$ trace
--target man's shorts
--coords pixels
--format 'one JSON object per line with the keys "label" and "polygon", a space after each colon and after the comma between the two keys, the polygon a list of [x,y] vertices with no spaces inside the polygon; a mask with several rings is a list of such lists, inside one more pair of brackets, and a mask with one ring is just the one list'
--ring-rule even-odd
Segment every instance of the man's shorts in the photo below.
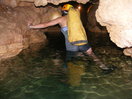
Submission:
{"label": "man's shorts", "polygon": [[[88,45],[89,44],[81,45],[81,46],[73,47],[75,49],[71,51],[71,50],[70,51],[67,51],[67,53],[66,53],[66,61],[71,60],[73,58],[81,55],[82,56],[81,54],[86,52],[87,50],[92,47]],[[75,50],[76,49],[76,50]]]}
{"label": "man's shorts", "polygon": [[87,44],[78,46],[70,44],[67,46],[67,51],[71,51],[75,52],[79,51],[77,52],[86,52],[90,47],[91,49],[91,46]]}
{"label": "man's shorts", "polygon": [[82,45],[78,46],[79,50],[79,51],[84,52],[85,52],[90,48],[92,47],[87,44],[84,45]]}

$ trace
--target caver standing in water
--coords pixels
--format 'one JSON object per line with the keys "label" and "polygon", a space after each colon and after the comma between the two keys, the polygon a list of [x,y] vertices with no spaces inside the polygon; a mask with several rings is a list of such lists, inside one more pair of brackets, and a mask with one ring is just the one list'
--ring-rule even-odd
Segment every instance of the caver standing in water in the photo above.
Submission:
{"label": "caver standing in water", "polygon": [[[98,57],[97,59],[97,57],[93,52],[91,46],[89,46],[86,34],[83,34],[84,39],[79,41],[80,40],[78,40],[74,42],[70,42],[68,38],[69,38],[68,21],[68,16],[70,9],[74,9],[75,12],[75,10],[72,5],[68,4],[66,4],[62,7],[61,11],[62,9],[62,16],[50,21],[43,23],[35,25],[29,25],[29,28],[32,29],[44,28],[58,24],[59,24],[61,28],[61,32],[62,32],[65,38],[66,51],[69,52],[74,52],[72,53],[78,52],[82,52],[90,56],[99,66],[102,70],[111,70],[113,69],[109,68],[102,63]],[[79,22],[74,22],[74,20],[73,18],[72,20],[74,23],[75,25],[75,26],[71,31],[78,28],[76,24]],[[78,32],[78,34],[75,34],[74,37],[78,37],[76,36],[81,32]],[[68,59],[73,57],[74,56],[70,56],[70,58],[68,55]],[[80,38],[81,34],[80,35],[77,39]],[[84,28],[83,31],[84,32],[85,32]],[[80,27],[83,28],[83,26]]]}

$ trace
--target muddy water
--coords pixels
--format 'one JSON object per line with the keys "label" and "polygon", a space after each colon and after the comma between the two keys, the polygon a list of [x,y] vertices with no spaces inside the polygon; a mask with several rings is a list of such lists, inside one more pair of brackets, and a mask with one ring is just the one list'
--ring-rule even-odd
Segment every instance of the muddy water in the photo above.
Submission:
{"label": "muddy water", "polygon": [[111,42],[106,38],[100,40],[100,39],[93,40],[91,44],[96,54],[106,65],[110,66],[112,65],[117,67],[113,72],[106,74],[100,70],[96,64],[87,56],[79,56],[71,61],[68,62],[66,67],[64,60],[65,60],[65,51],[63,37],[49,36],[50,41],[47,47],[37,51],[33,51],[30,49],[25,50],[17,56],[10,59],[1,61],[0,64],[0,99],[132,99],[132,59],[123,55],[122,50],[118,48]]}

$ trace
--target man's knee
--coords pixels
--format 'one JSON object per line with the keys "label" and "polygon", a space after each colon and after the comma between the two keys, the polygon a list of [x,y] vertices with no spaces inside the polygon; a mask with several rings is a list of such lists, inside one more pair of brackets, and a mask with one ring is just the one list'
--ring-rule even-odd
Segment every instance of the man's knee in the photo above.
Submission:
{"label": "man's knee", "polygon": [[92,48],[90,48],[85,52],[90,55],[91,54],[93,53]]}

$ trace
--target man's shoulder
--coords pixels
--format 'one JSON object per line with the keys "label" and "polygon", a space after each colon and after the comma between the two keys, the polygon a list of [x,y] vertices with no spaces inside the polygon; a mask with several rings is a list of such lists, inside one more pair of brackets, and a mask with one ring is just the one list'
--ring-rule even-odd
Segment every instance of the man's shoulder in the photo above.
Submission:
{"label": "man's shoulder", "polygon": [[66,20],[67,18],[67,16],[62,16],[57,19],[63,20]]}

